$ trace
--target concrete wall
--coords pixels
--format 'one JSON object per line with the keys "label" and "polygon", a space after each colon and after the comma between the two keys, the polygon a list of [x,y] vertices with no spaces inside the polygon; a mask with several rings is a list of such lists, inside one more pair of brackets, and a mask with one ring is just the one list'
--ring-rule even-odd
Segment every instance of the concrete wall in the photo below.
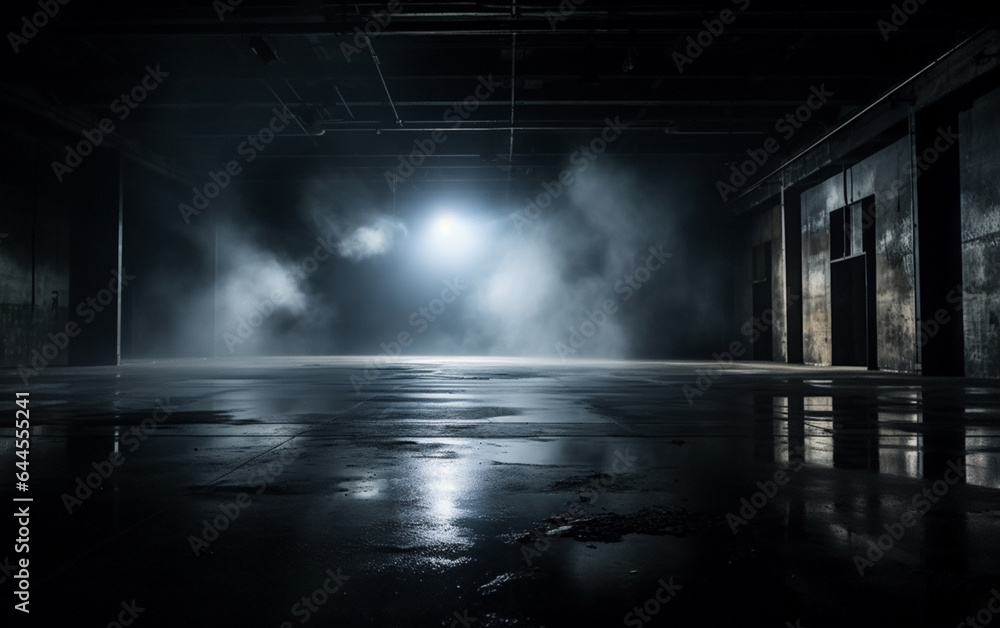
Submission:
{"label": "concrete wall", "polygon": [[961,145],[961,193],[964,314],[966,376],[1000,377],[1000,141],[1000,89],[975,101],[970,109],[960,115]]}
{"label": "concrete wall", "polygon": [[904,138],[862,161],[848,171],[848,203],[854,203],[875,195],[876,261],[876,309],[878,348],[878,366],[880,370],[914,372],[918,370],[917,341],[916,280],[914,249],[913,197],[909,167],[911,150],[909,138]]}
{"label": "concrete wall", "polygon": [[[866,222],[874,218],[875,232],[866,232],[865,252],[874,251],[874,273],[865,275],[866,289],[874,285],[874,332],[877,338],[877,367],[883,371],[1000,378],[1000,141],[1000,95],[996,65],[982,62],[995,52],[997,32],[989,31],[913,81],[892,98],[877,104],[849,128],[813,147],[783,170],[780,187],[773,181],[743,207],[750,210],[739,258],[748,267],[751,247],[769,236],[774,246],[778,240],[770,230],[775,187],[779,187],[784,210],[784,247],[773,246],[777,264],[779,250],[786,261],[784,272],[775,266],[775,310],[781,297],[788,312],[775,326],[792,326],[796,331],[776,333],[775,360],[786,360],[794,351],[806,364],[829,365],[833,362],[829,212],[861,201]],[[752,281],[747,272],[740,272],[736,294],[744,317],[751,314]],[[801,335],[797,305],[787,298],[801,278]],[[789,253],[788,242],[801,242],[801,256]]]}
{"label": "concrete wall", "polygon": [[787,362],[787,327],[785,301],[785,258],[781,207],[778,205],[757,215],[757,219],[751,234],[752,246],[771,241],[772,313],[773,321],[771,326],[773,334],[772,348],[774,361]]}
{"label": "concrete wall", "polygon": [[[751,346],[745,331],[747,323],[753,324],[753,269],[752,254],[753,248],[767,242],[771,242],[771,266],[772,288],[771,302],[772,316],[772,344],[773,360],[779,362],[787,362],[787,322],[786,303],[785,242],[783,236],[783,217],[781,205],[777,205],[768,209],[757,212],[745,219],[743,228],[750,236],[742,238],[739,250],[739,262],[735,273],[736,285],[736,316],[738,337],[747,347]],[[749,359],[753,356],[746,354],[743,359]]]}
{"label": "concrete wall", "polygon": [[33,381],[49,366],[118,363],[118,337],[117,296],[113,296],[100,314],[91,318],[86,311],[88,298],[104,299],[118,269],[119,156],[111,150],[99,149],[86,157],[82,163],[59,179],[51,164],[65,161],[66,144],[80,141],[79,136],[26,122],[23,129],[14,128],[2,136],[4,150],[0,156],[0,235],[0,292],[0,366],[17,368],[25,383]]}
{"label": "concrete wall", "polygon": [[[36,145],[19,136],[7,135],[3,137],[4,152],[0,160],[0,331],[0,366],[11,367],[29,363],[33,351],[41,351],[49,341],[47,334],[60,332],[67,323],[69,299],[69,231],[71,196],[68,189],[53,185],[46,177],[52,177],[52,172],[46,168],[45,153]],[[45,360],[50,364],[63,365],[68,363],[68,351],[60,351],[53,355]],[[52,301],[54,292],[58,301]]]}
{"label": "concrete wall", "polygon": [[878,367],[883,370],[913,372],[917,370],[917,336],[912,189],[908,168],[910,157],[910,140],[903,138],[850,168],[803,192],[801,196],[802,215],[803,305],[804,360],[806,364],[827,365],[832,364],[831,326],[829,213],[833,210],[875,196],[874,210],[869,203],[864,209],[876,222],[876,312],[878,343]]}
{"label": "concrete wall", "polygon": [[[879,370],[920,373],[921,369],[914,214],[915,209],[911,138],[905,136],[843,172],[801,192],[803,359],[806,364],[827,365],[832,364],[829,212],[855,202],[866,201],[864,212],[875,220],[876,308]],[[961,237],[965,362],[966,376],[1000,377],[1000,143],[1000,89],[976,100],[960,114],[961,150]],[[765,207],[753,215],[747,247],[771,239],[774,244],[780,242],[773,210]],[[775,339],[775,360],[785,361],[786,334],[780,332]],[[784,249],[775,246],[775,280],[785,281],[776,254]],[[784,316],[777,318],[775,332],[784,326]]]}
{"label": "concrete wall", "polygon": [[828,365],[832,363],[831,330],[829,213],[835,209],[844,206],[844,176],[840,174],[804,192],[801,196],[802,226],[802,272],[803,360],[805,364]]}

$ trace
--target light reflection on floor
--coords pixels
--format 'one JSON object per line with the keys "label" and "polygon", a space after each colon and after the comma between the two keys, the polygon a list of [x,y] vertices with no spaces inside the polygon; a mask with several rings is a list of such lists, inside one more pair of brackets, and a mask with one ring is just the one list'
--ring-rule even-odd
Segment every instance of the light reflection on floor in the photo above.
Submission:
{"label": "light reflection on floor", "polygon": [[[323,615],[323,625],[437,625],[465,607],[496,625],[537,626],[621,625],[625,613],[654,593],[659,579],[676,576],[686,589],[661,617],[665,625],[704,625],[707,608],[720,625],[780,625],[801,617],[805,626],[947,621],[977,600],[985,583],[1000,581],[1000,532],[995,514],[1000,480],[1000,382],[954,383],[844,369],[818,369],[742,364],[725,372],[691,404],[682,391],[707,364],[651,362],[558,363],[509,359],[405,359],[383,370],[359,393],[349,379],[367,367],[364,360],[345,358],[284,358],[247,363],[174,361],[130,364],[120,369],[53,369],[32,393],[38,404],[32,444],[39,489],[39,587],[79,612],[72,620],[104,626],[103,608],[135,595],[149,601],[144,625],[275,625],[325,568],[341,566],[355,578]],[[554,536],[550,547],[528,566],[518,540],[541,526],[561,524],[571,506],[591,517],[629,515],[655,509],[713,517],[718,526],[655,534],[624,527],[594,541]],[[863,580],[853,572],[852,557],[911,507],[911,499],[955,460],[965,460],[968,480],[922,518]],[[72,516],[59,498],[116,450],[127,459]],[[243,491],[253,503],[196,559],[187,541]],[[779,469],[792,477],[737,535],[724,522]],[[151,415],[157,399],[169,399],[178,407],[134,452],[121,437]],[[608,475],[622,451],[638,460],[627,473]],[[256,483],[283,452],[295,455],[260,487]],[[0,439],[0,464],[12,460],[10,432]],[[592,494],[586,488],[607,475],[608,488]]]}

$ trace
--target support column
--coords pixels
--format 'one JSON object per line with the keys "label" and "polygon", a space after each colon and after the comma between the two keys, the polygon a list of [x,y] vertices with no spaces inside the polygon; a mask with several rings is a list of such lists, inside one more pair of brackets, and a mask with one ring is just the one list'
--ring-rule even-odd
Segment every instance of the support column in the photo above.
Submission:
{"label": "support column", "polygon": [[803,336],[802,291],[802,227],[800,193],[797,189],[782,188],[782,236],[785,253],[784,257],[785,267],[786,359],[787,363],[798,364],[803,363]]}
{"label": "support column", "polygon": [[916,114],[916,187],[919,230],[919,296],[920,318],[918,336],[922,351],[922,371],[923,375],[960,376],[964,374],[964,351],[962,313],[949,298],[961,291],[962,277],[961,204],[959,128],[958,116],[944,107],[930,107]]}

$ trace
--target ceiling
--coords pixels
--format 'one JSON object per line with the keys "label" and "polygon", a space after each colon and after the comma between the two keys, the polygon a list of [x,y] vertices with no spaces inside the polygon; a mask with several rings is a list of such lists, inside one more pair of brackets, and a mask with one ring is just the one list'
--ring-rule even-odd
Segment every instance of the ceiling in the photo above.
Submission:
{"label": "ceiling", "polygon": [[[775,121],[803,105],[812,87],[823,85],[835,95],[782,151],[786,157],[980,29],[988,12],[982,5],[929,0],[886,38],[878,22],[892,20],[893,2],[773,2],[734,0],[704,5],[675,2],[558,2],[254,2],[133,2],[120,7],[72,0],[16,54],[7,54],[2,82],[4,101],[83,126],[112,115],[112,101],[139,83],[150,65],[170,74],[128,118],[115,124],[118,132],[137,152],[167,158],[179,172],[198,173],[237,157],[240,143],[267,125],[275,108],[288,107],[295,119],[261,152],[253,167],[255,181],[342,177],[371,182],[383,181],[418,144],[434,150],[398,187],[441,185],[509,192],[558,176],[573,151],[599,137],[607,118],[630,125],[607,150],[623,163],[689,165],[721,177],[731,163],[775,134]],[[700,35],[709,45],[680,70],[678,58],[725,7],[734,13],[720,35]],[[34,2],[5,6],[5,24],[15,24],[38,9]],[[466,119],[445,118],[448,111],[471,96],[477,103]],[[475,96],[482,80],[496,85],[484,99]],[[369,38],[356,34],[367,25]]]}

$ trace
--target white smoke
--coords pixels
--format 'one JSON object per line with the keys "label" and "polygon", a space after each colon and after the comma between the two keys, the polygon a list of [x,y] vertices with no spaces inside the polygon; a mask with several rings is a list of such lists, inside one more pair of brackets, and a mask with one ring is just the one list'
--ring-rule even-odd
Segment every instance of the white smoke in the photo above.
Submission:
{"label": "white smoke", "polygon": [[[664,276],[652,277],[644,294],[635,293],[628,301],[614,287],[646,257],[649,247],[664,244],[669,237],[668,208],[645,197],[638,182],[628,173],[609,168],[602,172],[592,169],[565,190],[560,199],[527,223],[506,221],[506,233],[496,239],[498,253],[494,265],[479,281],[466,313],[465,350],[491,354],[554,357],[584,335],[584,344],[569,351],[572,357],[623,358],[630,354],[634,322],[649,305],[651,293],[663,291],[668,286]],[[613,314],[603,311],[604,303],[614,301]]]}
{"label": "white smoke", "polygon": [[338,253],[343,257],[356,262],[366,258],[386,254],[393,249],[396,239],[406,235],[406,228],[401,222],[386,216],[373,216],[368,219],[369,223],[358,226],[345,228],[338,224],[334,224],[334,231],[338,239],[337,247]]}
{"label": "white smoke", "polygon": [[369,200],[370,191],[359,185],[343,186],[336,187],[324,182],[313,181],[301,192],[303,203],[303,217],[308,217],[325,239],[331,243],[342,258],[357,262],[365,259],[390,253],[400,239],[406,236],[407,230],[404,224],[396,218],[374,208],[381,206],[378,200]]}

